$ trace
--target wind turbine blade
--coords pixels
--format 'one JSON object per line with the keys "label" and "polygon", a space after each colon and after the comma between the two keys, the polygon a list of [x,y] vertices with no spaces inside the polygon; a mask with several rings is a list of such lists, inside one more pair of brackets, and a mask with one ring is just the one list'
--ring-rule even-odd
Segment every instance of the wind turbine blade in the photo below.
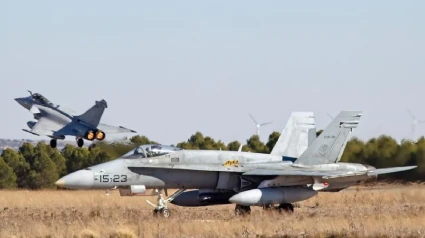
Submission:
{"label": "wind turbine blade", "polygon": [[271,122],[268,122],[260,124],[260,126],[262,126],[267,125],[273,123]]}
{"label": "wind turbine blade", "polygon": [[328,113],[327,114],[333,121],[334,119],[335,118]]}
{"label": "wind turbine blade", "polygon": [[257,122],[251,114],[249,114],[249,115],[255,124],[258,125],[258,123]]}
{"label": "wind turbine blade", "polygon": [[415,117],[412,112],[408,109],[407,110],[407,111],[410,116],[414,121]]}

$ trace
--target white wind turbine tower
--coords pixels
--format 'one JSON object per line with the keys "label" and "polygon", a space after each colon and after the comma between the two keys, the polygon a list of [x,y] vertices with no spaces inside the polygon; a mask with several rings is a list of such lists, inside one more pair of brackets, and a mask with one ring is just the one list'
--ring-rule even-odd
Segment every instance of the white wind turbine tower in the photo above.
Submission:
{"label": "white wind turbine tower", "polygon": [[422,124],[425,123],[425,120],[417,120],[415,116],[413,114],[408,108],[407,110],[411,118],[412,122],[411,129],[413,140],[416,138],[416,127],[418,124]]}
{"label": "white wind turbine tower", "polygon": [[273,122],[259,123],[257,122],[251,114],[249,114],[249,115],[255,124],[256,126],[256,134],[259,138],[260,134],[259,136],[260,132],[260,127],[266,125],[270,124]]}

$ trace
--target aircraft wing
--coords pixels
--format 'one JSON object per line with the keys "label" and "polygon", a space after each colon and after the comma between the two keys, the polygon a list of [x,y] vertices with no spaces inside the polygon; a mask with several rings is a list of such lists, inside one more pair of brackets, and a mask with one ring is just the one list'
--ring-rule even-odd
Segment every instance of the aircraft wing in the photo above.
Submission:
{"label": "aircraft wing", "polygon": [[331,178],[345,177],[349,176],[364,175],[368,173],[368,171],[366,171],[354,173],[350,171],[318,171],[298,169],[279,170],[275,169],[254,169],[243,173],[243,175],[266,176],[302,176],[317,177],[321,177],[326,179]]}
{"label": "aircraft wing", "polygon": [[151,163],[153,164],[141,164],[141,166],[129,166],[128,169],[132,171],[138,173],[135,171],[142,171],[146,169],[154,168],[161,169],[187,170],[207,171],[222,172],[233,172],[242,173],[246,171],[247,171],[247,169],[243,167],[227,167],[220,164],[196,164],[198,165],[190,164],[155,164]]}
{"label": "aircraft wing", "polygon": [[22,129],[25,131],[36,135],[53,136],[54,131],[58,130],[63,126],[59,124],[44,117],[41,117],[34,125],[31,129],[32,130],[28,130]]}
{"label": "aircraft wing", "polygon": [[280,170],[276,169],[253,169],[242,174],[244,175],[269,176],[302,176],[321,177],[325,179],[329,179],[345,177],[366,175],[370,176],[391,173],[404,171],[413,169],[418,166],[406,166],[404,167],[398,167],[368,170],[355,172],[349,171],[336,170],[332,171],[318,171],[298,169],[284,169]]}
{"label": "aircraft wing", "polygon": [[314,170],[302,168],[296,168],[289,166],[282,165],[280,169],[276,169],[276,163],[269,164],[265,163],[240,166],[224,166],[221,164],[175,164],[171,163],[167,164],[159,163],[158,164],[152,163],[144,164],[140,167],[136,166],[128,167],[131,171],[140,171],[151,168],[166,169],[194,170],[203,171],[229,172],[240,173],[247,176],[295,176],[318,177],[325,179],[331,179],[355,176],[369,176],[404,171],[416,168],[417,166],[396,167],[392,168],[376,169],[360,171],[356,172],[340,170],[324,171]]}
{"label": "aircraft wing", "polygon": [[99,123],[98,127],[96,127],[100,130],[104,131],[106,134],[111,133],[111,134],[118,133],[136,133],[136,131],[120,126],[119,127],[115,126],[113,126],[105,124]]}

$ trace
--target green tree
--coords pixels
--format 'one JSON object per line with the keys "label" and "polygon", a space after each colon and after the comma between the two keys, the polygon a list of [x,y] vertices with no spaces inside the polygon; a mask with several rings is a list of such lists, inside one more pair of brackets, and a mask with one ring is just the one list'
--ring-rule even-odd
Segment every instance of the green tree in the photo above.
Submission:
{"label": "green tree", "polygon": [[90,165],[94,165],[106,162],[112,160],[112,158],[109,154],[98,147],[94,148],[89,148],[91,161],[89,161]]}
{"label": "green tree", "polygon": [[130,139],[131,143],[137,146],[147,144],[157,144],[156,142],[150,141],[148,137],[144,136],[137,135],[135,136],[134,136]]}
{"label": "green tree", "polygon": [[33,169],[30,173],[31,184],[30,188],[35,189],[46,188],[50,188],[54,187],[54,183],[58,180],[59,176],[56,167],[55,163],[49,158],[47,152],[42,149],[35,154],[34,161]]}
{"label": "green tree", "polygon": [[251,138],[247,140],[247,146],[248,151],[252,152],[261,153],[270,153],[269,149],[268,148],[264,143],[260,141],[259,137],[256,135],[254,135],[250,137]]}
{"label": "green tree", "polygon": [[364,153],[364,146],[365,146],[364,142],[355,137],[348,141],[342,157],[341,162],[361,163],[365,163],[364,158],[365,158]]}
{"label": "green tree", "polygon": [[25,160],[25,159],[22,154],[12,149],[6,149],[2,151],[2,156],[7,165],[12,168],[15,174],[17,179],[16,181],[19,188],[28,188],[29,184],[28,183],[30,169],[30,165]]}
{"label": "green tree", "polygon": [[70,145],[66,145],[62,150],[61,152],[62,154],[65,158],[66,163],[67,173],[71,173],[76,171],[87,167],[92,165],[92,162],[90,156],[90,151],[86,148],[82,147],[82,148],[75,147]]}
{"label": "green tree", "polygon": [[268,142],[266,144],[267,147],[269,152],[271,152],[273,149],[281,134],[278,132],[274,132],[269,135]]}
{"label": "green tree", "polygon": [[62,177],[62,176],[66,175],[67,172],[66,167],[66,160],[63,156],[57,149],[53,148],[52,149],[49,145],[39,142],[41,143],[38,143],[34,150],[35,152],[36,153],[40,151],[46,152],[50,159],[55,163],[58,174]]}
{"label": "green tree", "polygon": [[234,141],[230,142],[227,146],[228,150],[231,151],[238,151],[239,148],[241,144],[237,141]]}
{"label": "green tree", "polygon": [[0,189],[8,189],[15,188],[16,186],[16,180],[17,178],[13,171],[13,169],[6,164],[6,163],[1,156],[0,159]]}
{"label": "green tree", "polygon": [[177,148],[178,147],[189,150],[226,150],[228,149],[226,145],[221,141],[220,140],[216,142],[214,139],[208,136],[204,137],[203,133],[197,132],[191,136],[188,140],[187,142],[181,142],[177,144]]}
{"label": "green tree", "polygon": [[389,167],[394,165],[394,157],[398,151],[399,147],[398,143],[392,138],[388,136],[381,136],[377,139],[372,139],[367,142],[364,148],[365,163],[379,168]]}
{"label": "green tree", "polygon": [[19,149],[20,153],[24,156],[25,160],[32,166],[34,162],[35,149],[33,145],[30,143],[26,142],[22,144],[22,145]]}

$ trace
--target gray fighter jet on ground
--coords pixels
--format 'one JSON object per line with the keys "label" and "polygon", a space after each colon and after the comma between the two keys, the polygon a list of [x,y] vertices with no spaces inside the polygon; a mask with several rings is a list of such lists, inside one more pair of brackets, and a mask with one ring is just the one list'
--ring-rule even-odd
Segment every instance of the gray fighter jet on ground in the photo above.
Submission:
{"label": "gray fighter jet on ground", "polygon": [[[158,196],[157,204],[150,203],[154,208],[154,215],[162,214],[165,218],[171,214],[167,206],[169,202],[182,206],[204,206],[235,203],[235,211],[237,215],[250,214],[250,206],[261,206],[268,210],[277,204],[275,210],[293,212],[294,208],[293,203],[308,199],[318,194],[318,191],[337,191],[370,179],[375,178],[380,174],[392,173],[412,169],[417,166],[377,169],[371,166],[351,163],[338,163],[341,153],[345,146],[347,138],[352,129],[357,127],[362,114],[358,111],[342,111],[333,121],[308,147],[298,158],[291,158],[287,152],[266,154],[243,152],[221,151],[190,151],[170,146],[158,145],[142,145],[116,160],[100,164],[66,175],[55,183],[59,186],[77,189],[85,189],[98,188],[106,189],[115,188],[119,189],[121,195],[136,195],[147,194],[147,189],[156,189]],[[167,189],[178,189],[178,191],[165,200],[161,193],[163,189],[168,197]],[[293,148],[294,143],[276,143],[279,148],[283,145],[290,148],[291,154],[295,154]],[[311,130],[305,127],[304,133],[294,133],[299,135],[291,138],[291,142],[301,139],[300,135]],[[189,191],[184,191],[188,189],[196,189]]]}
{"label": "gray fighter jet on ground", "polygon": [[17,102],[32,113],[37,121],[28,121],[27,124],[31,130],[23,129],[23,131],[39,136],[41,135],[51,137],[50,147],[55,148],[57,144],[57,139],[65,139],[65,136],[75,136],[79,147],[82,147],[84,143],[83,139],[92,141],[95,140],[105,140],[106,134],[113,133],[135,133],[136,131],[122,127],[112,126],[100,123],[100,120],[107,105],[106,100],[96,101],[94,106],[81,115],[76,116],[60,106],[54,104],[40,94],[29,91],[31,95],[27,97],[19,98],[14,98]]}

